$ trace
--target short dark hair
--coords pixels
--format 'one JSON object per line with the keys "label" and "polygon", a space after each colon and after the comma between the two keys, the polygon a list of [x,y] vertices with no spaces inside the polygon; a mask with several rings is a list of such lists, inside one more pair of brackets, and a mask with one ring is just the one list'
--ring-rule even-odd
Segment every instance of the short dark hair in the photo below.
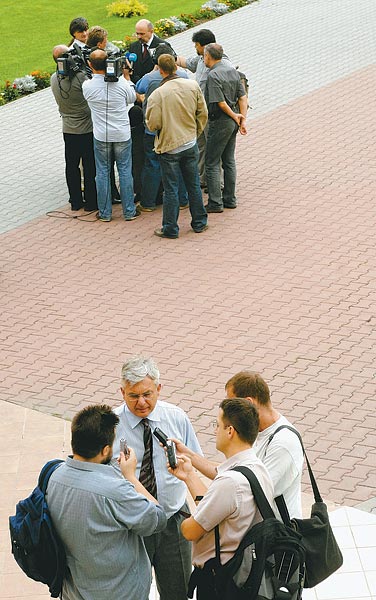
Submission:
{"label": "short dark hair", "polygon": [[256,399],[260,405],[268,405],[270,402],[270,391],[268,386],[264,379],[257,373],[249,371],[241,371],[236,374],[227,381],[225,388],[231,387],[235,396],[243,398],[250,397]]}
{"label": "short dark hair", "polygon": [[176,61],[177,56],[176,52],[175,52],[170,44],[166,42],[162,42],[164,43],[159,43],[156,47],[153,56],[153,60],[154,64],[158,64],[158,60],[160,55],[164,54],[168,54],[174,57]]}
{"label": "short dark hair", "polygon": [[252,445],[257,437],[259,429],[259,418],[257,410],[249,401],[242,398],[235,398],[229,399],[227,398],[221,402],[220,407],[223,412],[223,421],[225,426],[232,425],[237,432],[240,439],[243,441]]}
{"label": "short dark hair", "polygon": [[73,453],[87,459],[95,458],[107,445],[112,447],[115,436],[115,428],[119,422],[119,418],[108,405],[89,405],[76,414],[72,420],[71,429],[71,442]]}
{"label": "short dark hair", "polygon": [[74,33],[79,32],[83,32],[89,29],[88,21],[83,17],[77,17],[71,21],[69,28],[69,31],[70,35],[74,36]]}
{"label": "short dark hair", "polygon": [[215,43],[216,39],[214,34],[211,30],[207,29],[202,29],[193,33],[192,37],[192,41],[198,43],[202,46],[204,46],[210,43]]}

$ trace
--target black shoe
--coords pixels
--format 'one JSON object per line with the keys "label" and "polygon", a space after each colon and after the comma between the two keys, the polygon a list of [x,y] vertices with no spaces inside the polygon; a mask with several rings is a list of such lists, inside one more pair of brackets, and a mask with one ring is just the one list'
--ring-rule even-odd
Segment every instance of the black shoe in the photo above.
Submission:
{"label": "black shoe", "polygon": [[77,211],[81,210],[84,206],[84,204],[82,203],[78,205],[71,205],[71,211]]}
{"label": "black shoe", "polygon": [[207,204],[203,207],[205,208],[207,213],[222,213],[224,209],[220,207],[215,206],[213,207],[208,204]]}
{"label": "black shoe", "polygon": [[235,204],[232,205],[224,204],[224,208],[229,209],[233,209],[237,208],[237,205]]}
{"label": "black shoe", "polygon": [[135,212],[133,216],[129,217],[125,217],[125,221],[132,221],[134,220],[141,215],[141,210],[139,206],[136,206],[135,208]]}
{"label": "black shoe", "polygon": [[84,207],[84,211],[87,212],[91,212],[99,210],[97,206],[93,206],[93,207],[85,205]]}
{"label": "black shoe", "polygon": [[154,235],[155,235],[161,238],[173,239],[177,239],[178,237],[178,235],[174,236],[169,236],[165,234],[164,233],[162,228],[158,228],[154,230]]}
{"label": "black shoe", "polygon": [[199,230],[194,230],[196,229],[192,230],[196,233],[201,233],[206,230],[208,229],[208,225],[205,225],[204,227]]}
{"label": "black shoe", "polygon": [[118,205],[122,203],[121,200],[114,198],[112,200],[112,205]]}

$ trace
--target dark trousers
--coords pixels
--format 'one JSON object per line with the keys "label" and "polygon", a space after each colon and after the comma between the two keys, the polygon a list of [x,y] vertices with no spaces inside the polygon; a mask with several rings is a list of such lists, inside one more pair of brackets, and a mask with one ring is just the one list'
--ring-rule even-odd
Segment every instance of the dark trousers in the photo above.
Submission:
{"label": "dark trousers", "polygon": [[[73,134],[63,133],[65,146],[66,180],[70,197],[69,201],[74,209],[80,208],[83,206],[89,210],[97,210],[97,196],[95,182],[95,164],[92,133],[82,134]],[[81,174],[79,166],[81,158],[82,160],[84,179],[84,203],[83,201],[81,187]]]}
{"label": "dark trousers", "polygon": [[[186,600],[188,584],[192,569],[191,556],[191,543],[186,540],[182,535],[180,529],[181,523],[184,518],[179,512],[168,519],[167,526],[163,531],[144,538],[145,545],[150,561],[154,568],[156,577],[157,588],[160,596],[160,600]],[[182,508],[183,511],[188,511],[188,507],[185,503]]]}

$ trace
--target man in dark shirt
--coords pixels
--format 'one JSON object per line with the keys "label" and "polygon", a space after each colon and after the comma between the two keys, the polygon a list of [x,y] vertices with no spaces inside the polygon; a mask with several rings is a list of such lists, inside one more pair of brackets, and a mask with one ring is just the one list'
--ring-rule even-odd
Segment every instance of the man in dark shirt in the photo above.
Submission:
{"label": "man in dark shirt", "polygon": [[[236,135],[239,130],[242,135],[246,134],[247,97],[237,70],[226,62],[222,61],[223,50],[221,45],[214,43],[205,45],[204,56],[205,64],[209,69],[205,91],[205,98],[208,106],[209,122],[205,164],[208,190],[208,203],[206,207],[207,212],[223,212],[223,208],[236,208],[237,203],[235,194],[236,176],[235,151]],[[220,168],[221,162],[224,173],[224,186],[223,193],[221,193],[220,175]]]}
{"label": "man in dark shirt", "polygon": [[[71,209],[76,212],[82,208],[86,211],[92,211],[97,210],[97,197],[95,179],[95,165],[93,143],[93,128],[90,110],[82,92],[82,84],[87,78],[84,66],[83,69],[76,71],[69,69],[68,75],[64,76],[54,73],[51,77],[51,88],[58,106],[62,121],[63,136],[65,145],[66,178],[70,199]],[[67,46],[60,45],[53,48],[53,57],[56,63],[58,58],[68,51]],[[82,158],[84,178],[84,201],[82,196],[81,183],[81,175],[79,165]]]}
{"label": "man in dark shirt", "polygon": [[153,32],[153,24],[149,21],[145,19],[142,19],[136,23],[135,29],[138,40],[130,45],[129,52],[137,54],[137,60],[134,62],[133,67],[132,81],[135,83],[142,77],[154,69],[154,63],[150,53],[150,49],[155,48],[158,44],[166,42],[164,40],[156,36]]}

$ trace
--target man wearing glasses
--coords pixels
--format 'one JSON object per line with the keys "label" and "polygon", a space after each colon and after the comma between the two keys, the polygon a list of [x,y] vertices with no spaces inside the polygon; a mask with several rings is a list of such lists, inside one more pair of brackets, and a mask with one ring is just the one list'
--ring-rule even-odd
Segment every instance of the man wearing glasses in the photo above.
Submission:
{"label": "man wearing glasses", "polygon": [[175,437],[183,440],[185,445],[198,455],[202,453],[191,423],[183,410],[173,404],[158,399],[161,388],[159,381],[160,374],[158,368],[152,359],[136,356],[127,361],[122,368],[121,392],[125,403],[114,410],[120,419],[114,444],[114,456],[119,456],[120,438],[126,439],[127,445],[133,448],[138,459],[136,473],[145,488],[157,498],[159,503],[165,510],[168,520],[167,527],[163,532],[144,538],[146,549],[155,571],[160,600],[186,600],[188,583],[191,572],[191,543],[182,536],[180,526],[188,511],[186,500],[186,486],[167,471],[165,451],[152,433],[157,426],[170,438]]}

